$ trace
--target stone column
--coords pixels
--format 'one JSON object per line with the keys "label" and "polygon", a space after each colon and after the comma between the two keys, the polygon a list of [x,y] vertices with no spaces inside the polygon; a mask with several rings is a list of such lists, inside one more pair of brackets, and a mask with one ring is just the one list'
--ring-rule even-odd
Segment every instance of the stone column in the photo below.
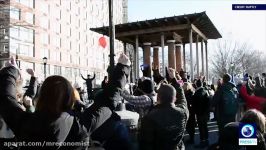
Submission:
{"label": "stone column", "polygon": [[162,33],[161,36],[161,41],[162,55],[162,66],[163,70],[162,68],[163,75],[164,77],[166,73],[165,72],[165,67],[164,54],[164,45],[165,47],[164,42],[165,38],[164,37],[164,33]]}
{"label": "stone column", "polygon": [[205,41],[205,53],[206,57],[205,55],[206,59],[206,79],[208,82],[209,77],[208,79],[209,76],[208,71],[208,58],[207,45],[207,41]]}
{"label": "stone column", "polygon": [[181,70],[182,66],[182,61],[181,50],[181,46],[180,45],[176,45],[176,55],[175,53],[176,59],[176,70],[179,72]]}
{"label": "stone column", "polygon": [[201,45],[201,59],[202,63],[201,67],[202,65],[202,70],[201,75],[205,76],[203,75],[205,75],[204,66],[204,59],[203,46],[203,41],[204,41],[202,38]]}
{"label": "stone column", "polygon": [[189,29],[189,35],[190,49],[190,71],[191,81],[195,80],[194,79],[194,74],[193,59],[193,52],[192,47],[193,39],[192,35],[193,37],[192,29]]}
{"label": "stone column", "polygon": [[186,73],[186,59],[185,56],[186,58],[185,49],[185,43],[183,43],[183,69]]}
{"label": "stone column", "polygon": [[175,62],[176,64],[175,57],[175,40],[167,40],[168,46],[168,67],[171,68],[176,69],[176,67]]}
{"label": "stone column", "polygon": [[134,66],[135,70],[135,78],[138,79],[139,77],[139,44],[138,35],[136,35],[135,40],[135,52],[134,50],[135,54],[134,56],[136,57],[134,57],[135,61],[135,68]]}
{"label": "stone column", "polygon": [[200,75],[199,70],[199,55],[198,42],[198,38],[199,38],[197,34],[196,43],[196,61],[197,69],[196,67],[197,71],[197,77],[201,76]]}
{"label": "stone column", "polygon": [[158,69],[160,69],[159,58],[159,46],[154,46],[153,49],[153,63],[154,67],[158,67]]}
{"label": "stone column", "polygon": [[143,43],[144,46],[143,51],[143,60],[144,64],[149,65],[149,69],[147,75],[149,77],[151,77],[151,62],[150,58],[151,54],[151,43],[150,43],[146,42],[148,43]]}

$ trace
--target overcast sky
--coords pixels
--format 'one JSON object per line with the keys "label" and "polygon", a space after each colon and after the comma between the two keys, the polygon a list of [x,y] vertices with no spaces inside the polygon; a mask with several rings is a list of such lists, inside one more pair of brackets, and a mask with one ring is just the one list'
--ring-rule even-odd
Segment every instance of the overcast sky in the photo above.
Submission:
{"label": "overcast sky", "polygon": [[[237,3],[246,4],[266,4],[266,0],[202,0],[128,0],[128,16],[129,22],[138,21],[157,18],[179,15],[194,13],[205,11],[220,33],[222,34],[223,38],[228,38],[233,39],[239,42],[248,42],[252,48],[257,50],[266,51],[266,10],[262,11],[232,11],[232,4],[239,4]],[[211,47],[214,42],[210,41],[212,42],[208,45]]]}

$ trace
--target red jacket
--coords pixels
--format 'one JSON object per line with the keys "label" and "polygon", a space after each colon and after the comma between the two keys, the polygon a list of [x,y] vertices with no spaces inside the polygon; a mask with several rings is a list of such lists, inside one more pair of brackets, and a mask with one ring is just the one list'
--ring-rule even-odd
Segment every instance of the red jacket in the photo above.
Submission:
{"label": "red jacket", "polygon": [[246,103],[247,109],[258,109],[256,110],[262,111],[262,105],[263,107],[262,103],[263,105],[266,101],[266,99],[265,98],[252,95],[248,95],[247,91],[246,86],[243,85],[240,90],[240,94]]}

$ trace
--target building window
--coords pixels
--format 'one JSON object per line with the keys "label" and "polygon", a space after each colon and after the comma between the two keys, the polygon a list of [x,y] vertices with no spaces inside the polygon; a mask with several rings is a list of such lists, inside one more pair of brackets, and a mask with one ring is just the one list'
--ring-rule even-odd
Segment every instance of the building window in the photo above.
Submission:
{"label": "building window", "polygon": [[20,20],[20,12],[21,14],[20,9],[16,8],[12,6],[10,8],[10,18],[18,20]]}
{"label": "building window", "polygon": [[48,18],[46,18],[42,17],[40,21],[40,26],[45,29],[48,29],[49,27],[49,22]]}
{"label": "building window", "polygon": [[49,35],[46,33],[42,33],[41,38],[41,40],[42,44],[47,45],[49,44]]}
{"label": "building window", "polygon": [[33,8],[35,7],[35,0],[16,0],[16,2],[23,4],[23,5],[28,7]]}
{"label": "building window", "polygon": [[73,56],[75,57],[72,57],[73,61],[73,64],[78,64],[78,60],[79,61],[77,56]]}
{"label": "building window", "polygon": [[51,60],[57,61],[61,61],[61,55],[60,51],[54,50],[55,51],[51,51]]}
{"label": "building window", "polygon": [[34,24],[34,15],[32,13],[26,12],[25,17],[26,22],[32,24]]}
{"label": "building window", "polygon": [[65,70],[65,75],[67,78],[71,78],[72,76],[72,68],[70,68],[66,67]]}
{"label": "building window", "polygon": [[61,24],[57,22],[58,23],[56,23],[52,26],[51,27],[54,32],[59,34],[60,32],[61,34]]}
{"label": "building window", "polygon": [[42,2],[40,5],[40,11],[46,14],[50,13],[49,12],[49,6],[47,2]]}
{"label": "building window", "polygon": [[89,48],[87,46],[86,49],[85,54],[88,54]]}
{"label": "building window", "polygon": [[19,48],[19,52],[18,50],[19,54],[27,56],[29,56],[33,57],[33,46],[32,45],[28,45],[20,44]]}
{"label": "building window", "polygon": [[19,37],[21,41],[28,42],[29,43],[33,43],[33,41],[34,35],[33,37],[34,31],[32,29],[28,29],[23,27],[19,27],[20,30],[19,35],[20,33]]}
{"label": "building window", "polygon": [[10,28],[9,32],[10,30],[10,37],[14,39],[18,39],[19,35],[19,29],[17,27],[14,27]]}
{"label": "building window", "polygon": [[10,52],[14,54],[17,54],[19,49],[19,43],[15,42],[17,41],[10,40]]}
{"label": "building window", "polygon": [[64,27],[64,28],[66,35],[66,36],[70,37],[71,33],[71,28],[69,27]]}
{"label": "building window", "polygon": [[61,66],[54,66],[54,74],[57,75],[61,75]]}
{"label": "building window", "polygon": [[61,19],[61,10],[58,8],[57,8],[53,10],[54,12],[53,13],[56,19]]}
{"label": "building window", "polygon": [[0,53],[7,53],[9,50],[9,45],[7,44],[0,44]]}
{"label": "building window", "polygon": [[58,36],[53,36],[54,39],[51,41],[53,41],[53,45],[57,47],[58,48],[62,47],[61,46],[61,38]]}
{"label": "building window", "polygon": [[41,53],[40,58],[47,57],[49,59],[50,58],[49,55],[49,50],[47,49],[41,49]]}

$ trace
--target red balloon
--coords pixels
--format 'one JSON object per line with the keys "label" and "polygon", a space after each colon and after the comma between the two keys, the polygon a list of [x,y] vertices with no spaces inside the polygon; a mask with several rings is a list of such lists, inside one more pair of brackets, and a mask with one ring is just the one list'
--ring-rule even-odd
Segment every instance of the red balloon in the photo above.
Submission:
{"label": "red balloon", "polygon": [[99,40],[100,47],[101,45],[104,49],[106,47],[107,43],[105,37],[100,37]]}

